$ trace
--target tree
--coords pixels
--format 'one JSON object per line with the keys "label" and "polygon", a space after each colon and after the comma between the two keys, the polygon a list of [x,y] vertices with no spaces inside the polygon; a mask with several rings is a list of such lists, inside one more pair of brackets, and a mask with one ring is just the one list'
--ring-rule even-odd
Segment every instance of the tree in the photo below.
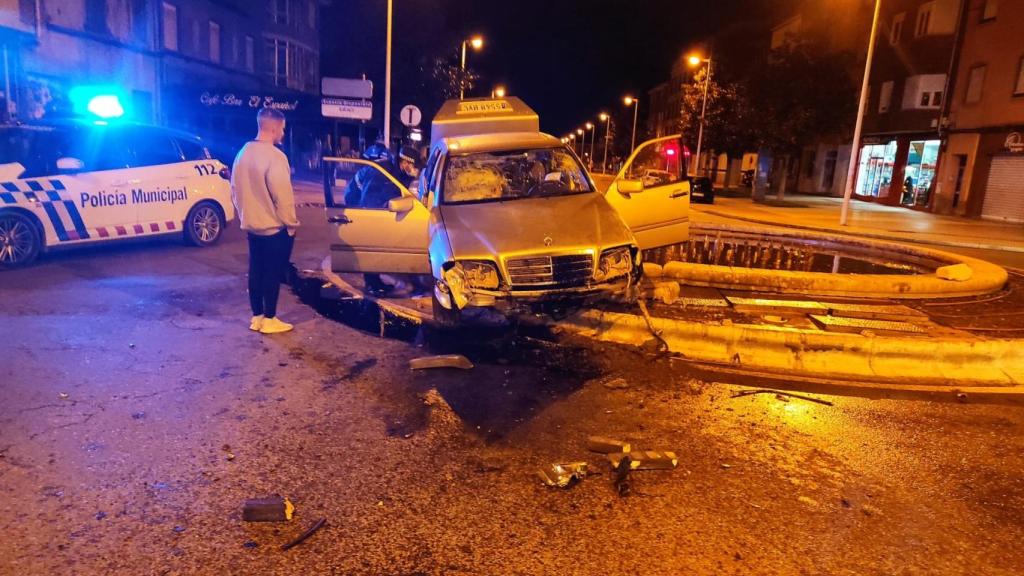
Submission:
{"label": "tree", "polygon": [[849,134],[855,113],[857,91],[848,72],[852,64],[853,54],[832,52],[815,41],[790,44],[769,54],[761,65],[753,69],[745,84],[747,102],[746,107],[750,136],[758,148],[768,149],[782,158],[779,191],[780,199],[785,191],[785,181],[791,159],[799,156],[802,146],[823,136]]}
{"label": "tree", "polygon": [[[722,81],[713,76],[707,87],[707,98],[702,145],[702,150],[713,150],[730,154],[739,154],[749,149],[753,141],[749,128],[748,116],[750,108],[744,100],[744,93],[742,84],[726,80]],[[682,104],[680,116],[680,130],[689,146],[695,145],[698,139],[707,70],[706,65],[695,74],[690,82],[684,83],[682,91]]]}

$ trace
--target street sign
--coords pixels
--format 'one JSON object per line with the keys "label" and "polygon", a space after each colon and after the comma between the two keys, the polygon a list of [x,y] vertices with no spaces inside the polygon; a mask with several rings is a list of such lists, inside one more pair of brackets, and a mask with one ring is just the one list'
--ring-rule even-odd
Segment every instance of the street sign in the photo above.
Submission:
{"label": "street sign", "polygon": [[323,96],[356,99],[372,99],[373,87],[372,81],[365,79],[352,79],[328,77],[321,78],[321,92]]}
{"label": "street sign", "polygon": [[422,114],[419,108],[414,105],[407,105],[401,109],[400,115],[400,119],[403,124],[408,127],[412,127],[419,126],[422,119]]}
{"label": "street sign", "polygon": [[372,120],[372,101],[368,100],[358,100],[338,98],[322,98],[321,103],[321,108],[322,116],[329,118],[334,118],[358,120]]}

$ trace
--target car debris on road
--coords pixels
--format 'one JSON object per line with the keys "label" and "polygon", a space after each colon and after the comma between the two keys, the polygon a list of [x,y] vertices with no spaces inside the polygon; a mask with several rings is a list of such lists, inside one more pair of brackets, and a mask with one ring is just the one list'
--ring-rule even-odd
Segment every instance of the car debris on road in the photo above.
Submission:
{"label": "car debris on road", "polygon": [[283,522],[290,521],[293,516],[295,508],[293,504],[286,498],[276,495],[268,498],[252,499],[246,500],[243,506],[242,519],[247,522]]}
{"label": "car debris on road", "polygon": [[587,447],[590,451],[603,454],[618,453],[626,453],[630,452],[631,446],[629,443],[601,436],[589,436],[587,442]]}
{"label": "car debris on road", "polygon": [[415,358],[409,361],[410,369],[415,370],[442,368],[456,368],[466,370],[474,368],[474,366],[465,356],[457,354],[440,355]]}
{"label": "car debris on road", "polygon": [[537,473],[543,483],[551,487],[568,488],[584,478],[589,474],[587,462],[581,462],[560,463],[556,463],[541,469]]}
{"label": "car debris on road", "polygon": [[668,451],[632,451],[624,453],[609,453],[607,456],[613,467],[618,468],[622,461],[628,458],[630,462],[630,466],[631,470],[670,470],[676,468],[678,461],[678,457],[674,452]]}

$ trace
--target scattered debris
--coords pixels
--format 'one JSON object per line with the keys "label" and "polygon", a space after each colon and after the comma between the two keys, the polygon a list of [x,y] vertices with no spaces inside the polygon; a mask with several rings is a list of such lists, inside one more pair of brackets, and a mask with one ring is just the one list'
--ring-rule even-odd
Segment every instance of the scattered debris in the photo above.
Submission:
{"label": "scattered debris", "polygon": [[866,504],[862,506],[861,510],[863,514],[869,517],[877,515],[881,515],[882,511],[878,508],[869,504]]}
{"label": "scattered debris", "polygon": [[465,356],[456,354],[450,355],[441,355],[422,357],[410,360],[409,364],[411,369],[415,370],[439,368],[456,368],[466,370],[472,369],[474,366]]}
{"label": "scattered debris", "polygon": [[172,530],[176,533],[181,533],[185,531],[186,529],[185,527],[180,525],[176,525]]}
{"label": "scattered debris", "polygon": [[736,398],[759,394],[774,394],[778,397],[787,397],[800,399],[828,406],[835,406],[832,402],[798,394],[770,389],[756,389],[754,390],[742,390],[732,395],[731,398]]}
{"label": "scattered debris", "polygon": [[935,272],[936,276],[941,279],[960,282],[970,280],[973,275],[973,270],[969,265],[962,263],[937,268]]}
{"label": "scattered debris", "polygon": [[131,417],[136,420],[139,420],[145,417],[146,413],[144,411],[140,411],[132,414]]}
{"label": "scattered debris", "polygon": [[630,485],[628,481],[628,477],[629,473],[632,469],[632,463],[628,453],[620,459],[617,464],[613,464],[614,470],[614,474],[612,478],[613,485],[620,497],[624,497],[628,495],[630,491]]}
{"label": "scattered debris", "polygon": [[666,305],[670,305],[674,303],[679,299],[680,293],[680,286],[678,282],[670,281],[672,282],[655,282],[652,296],[654,300],[659,300]]}
{"label": "scattered debris", "polygon": [[285,551],[301,543],[307,539],[326,524],[326,518],[319,518],[313,525],[294,540],[281,546],[281,550]]}
{"label": "scattered debris", "polygon": [[63,392],[58,394],[59,399],[63,399],[62,400],[70,398],[68,393],[63,393]]}
{"label": "scattered debris", "polygon": [[630,452],[631,447],[629,443],[600,436],[589,436],[587,442],[587,446],[588,450],[602,454],[619,453],[626,453]]}
{"label": "scattered debris", "polygon": [[229,461],[233,461],[235,459],[235,455],[233,453],[229,444],[223,444],[222,449],[226,454],[225,458]]}
{"label": "scattered debris", "polygon": [[723,469],[731,469],[732,466],[730,464],[726,463],[723,463],[719,466]]}
{"label": "scattered debris", "polygon": [[627,453],[612,453],[608,454],[608,458],[614,468],[618,468],[622,461],[628,458],[630,461],[630,466],[632,470],[670,470],[675,468],[678,463],[678,457],[674,452],[668,451],[631,451]]}
{"label": "scattered debris", "polygon": [[588,472],[588,464],[585,462],[572,462],[561,464],[553,464],[547,467],[541,469],[536,473],[546,485],[551,487],[566,488],[570,487],[587,476]]}
{"label": "scattered debris", "polygon": [[968,399],[968,395],[966,393],[962,392],[957,392],[956,395],[956,399],[961,403],[967,403]]}
{"label": "scattered debris", "polygon": [[650,314],[645,303],[642,299],[638,299],[637,303],[641,311],[648,329],[654,337],[659,342],[658,352],[662,354],[669,353],[670,347],[661,335],[661,333],[654,328]]}
{"label": "scattered debris", "polygon": [[128,346],[130,349],[134,349],[135,348],[135,344],[133,343],[129,343]]}
{"label": "scattered debris", "polygon": [[629,386],[628,382],[623,378],[614,378],[607,380],[603,381],[602,384],[605,388],[615,390],[627,389]]}
{"label": "scattered debris", "polygon": [[244,548],[248,548],[250,549],[258,547],[260,545],[256,542],[251,540],[246,542],[242,544]]}
{"label": "scattered debris", "polygon": [[107,517],[107,514],[103,511],[98,511],[95,515],[95,519],[97,520],[101,520]]}
{"label": "scattered debris", "polygon": [[243,521],[250,522],[282,522],[291,520],[294,512],[294,506],[289,500],[278,495],[266,498],[245,500],[243,507],[242,516]]}
{"label": "scattered debris", "polygon": [[799,496],[798,501],[812,507],[818,507],[819,505],[818,501],[814,499],[807,496]]}

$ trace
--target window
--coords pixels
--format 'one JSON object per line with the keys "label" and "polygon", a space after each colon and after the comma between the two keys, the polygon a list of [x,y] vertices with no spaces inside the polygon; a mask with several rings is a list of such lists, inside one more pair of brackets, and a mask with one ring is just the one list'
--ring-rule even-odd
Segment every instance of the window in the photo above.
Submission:
{"label": "window", "polygon": [[921,99],[920,103],[922,108],[929,107],[930,103],[930,92],[921,92]]}
{"label": "window", "polygon": [[982,96],[982,92],[986,69],[986,65],[976,65],[970,69],[965,99],[965,103],[976,103],[980,101]]}
{"label": "window", "polygon": [[893,81],[882,82],[879,100],[879,107],[878,109],[879,113],[884,113],[889,111],[891,105],[891,101],[894,85]]}
{"label": "window", "polygon": [[830,190],[833,188],[834,184],[838,155],[838,151],[834,150],[829,150],[826,154],[824,165],[823,174],[822,185],[825,190]]}
{"label": "window", "polygon": [[904,89],[902,110],[925,109],[934,109],[940,106],[942,98],[942,92],[945,88],[946,74],[926,74],[907,77]]}
{"label": "window", "polygon": [[998,9],[998,0],[985,0],[981,16],[981,22],[986,22],[994,20],[996,18]]}
{"label": "window", "polygon": [[163,38],[163,47],[168,50],[178,50],[178,28],[177,9],[175,5],[165,2],[163,5],[163,28],[162,32]]}
{"label": "window", "polygon": [[[446,163],[443,188],[441,192],[443,204],[466,204],[571,195],[592,191],[583,169],[574,157],[564,148],[540,149],[482,152],[448,158]],[[632,169],[642,175],[647,186],[654,186],[680,180],[681,176],[678,147],[672,157],[662,154],[667,143],[661,142],[646,147],[638,151]]]}
{"label": "window", "polygon": [[245,36],[245,69],[250,72],[254,72],[254,40],[252,36]]}
{"label": "window", "polygon": [[1018,69],[1013,94],[1015,96],[1024,96],[1024,57],[1021,57],[1018,63]]}
{"label": "window", "polygon": [[904,11],[895,15],[892,21],[890,31],[889,41],[891,45],[896,45],[900,41],[906,14]]}
{"label": "window", "polygon": [[931,17],[934,6],[934,2],[930,2],[919,6],[915,31],[915,37],[921,37],[929,34],[931,25]]}
{"label": "window", "polygon": [[209,57],[212,62],[219,63],[221,62],[221,26],[217,23],[211,20],[208,25],[209,31]]}
{"label": "window", "polygon": [[144,129],[132,129],[129,134],[130,143],[135,157],[132,166],[154,166],[183,162],[180,150],[167,133],[158,130]]}
{"label": "window", "polygon": [[180,137],[175,139],[182,153],[184,160],[201,160],[210,158],[207,149],[199,140]]}
{"label": "window", "polygon": [[933,91],[932,94],[931,104],[933,107],[937,107],[941,105],[943,92],[941,91]]}
{"label": "window", "polygon": [[290,0],[271,0],[268,5],[271,21],[275,23],[288,25],[290,21]]}

